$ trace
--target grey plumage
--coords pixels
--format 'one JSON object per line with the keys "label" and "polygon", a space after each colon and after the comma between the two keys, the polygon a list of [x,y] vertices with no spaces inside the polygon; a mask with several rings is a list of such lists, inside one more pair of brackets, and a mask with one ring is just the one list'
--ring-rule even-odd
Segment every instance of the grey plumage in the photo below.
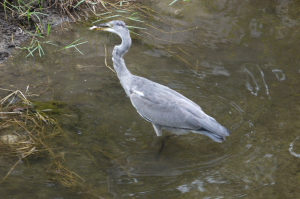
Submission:
{"label": "grey plumage", "polygon": [[225,139],[224,137],[230,134],[229,130],[222,126],[213,118],[204,113],[200,107],[195,103],[172,89],[139,76],[132,75],[126,67],[123,57],[123,55],[127,52],[131,45],[131,40],[129,32],[124,22],[122,21],[110,21],[112,22],[91,27],[90,30],[102,30],[111,32],[119,35],[122,39],[121,45],[114,46],[113,57],[114,68],[126,93],[139,114],[146,120],[152,124],[158,137],[162,135],[162,128],[176,134],[184,134],[191,132],[205,135],[217,142],[221,142]]}

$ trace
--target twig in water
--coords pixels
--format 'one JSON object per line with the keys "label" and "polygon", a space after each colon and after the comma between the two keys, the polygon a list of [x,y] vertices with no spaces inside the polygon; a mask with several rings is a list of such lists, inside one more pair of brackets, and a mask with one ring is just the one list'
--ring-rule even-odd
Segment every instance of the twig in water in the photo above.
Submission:
{"label": "twig in water", "polygon": [[104,45],[105,49],[105,63],[106,67],[107,67],[115,73],[116,73],[112,68],[107,65],[107,54],[106,45]]}

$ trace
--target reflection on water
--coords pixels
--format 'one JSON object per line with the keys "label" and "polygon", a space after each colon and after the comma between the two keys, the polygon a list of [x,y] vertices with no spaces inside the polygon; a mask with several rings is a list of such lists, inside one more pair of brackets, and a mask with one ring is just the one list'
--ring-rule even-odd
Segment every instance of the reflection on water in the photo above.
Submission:
{"label": "reflection on water", "polygon": [[[88,192],[97,198],[218,198],[299,198],[300,155],[299,132],[300,98],[299,75],[299,20],[295,16],[296,10],[291,8],[299,6],[293,1],[213,1],[203,0],[199,1],[178,2],[169,7],[167,1],[153,1],[148,5],[163,15],[156,15],[168,23],[152,23],[151,19],[144,18],[146,23],[156,27],[146,29],[152,35],[141,32],[141,38],[133,40],[133,45],[125,57],[126,64],[133,74],[139,75],[175,89],[201,106],[205,112],[215,118],[233,133],[223,144],[215,143],[207,137],[191,134],[167,137],[165,149],[157,156],[161,141],[156,136],[150,123],[143,120],[132,106],[117,78],[104,64],[105,53],[103,44],[105,44],[109,53],[108,65],[112,66],[111,55],[113,47],[121,40],[106,33],[98,33],[88,30],[89,23],[79,26],[74,25],[72,30],[65,30],[66,35],[57,28],[50,39],[60,45],[66,45],[81,37],[89,43],[79,47],[84,56],[72,49],[51,54],[52,48],[45,49],[45,57],[24,58],[25,54],[21,54],[1,67],[1,78],[0,87],[25,89],[26,85],[36,85],[29,91],[44,94],[31,100],[46,101],[52,100],[64,102],[69,105],[63,109],[63,114],[56,115],[67,135],[53,143],[64,156],[68,168],[84,178]],[[50,161],[41,157],[20,163],[0,188],[1,193],[5,198],[30,197],[34,195],[39,198],[81,198],[82,192],[67,189],[43,173]],[[14,157],[0,157],[1,176],[5,176],[7,172],[16,161]],[[170,135],[167,131],[163,135]]]}

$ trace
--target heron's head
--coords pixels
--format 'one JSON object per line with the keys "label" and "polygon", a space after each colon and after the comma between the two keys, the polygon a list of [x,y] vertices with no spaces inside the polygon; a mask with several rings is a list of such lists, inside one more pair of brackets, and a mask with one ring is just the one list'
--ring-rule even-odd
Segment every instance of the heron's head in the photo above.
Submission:
{"label": "heron's head", "polygon": [[89,28],[91,30],[99,30],[111,32],[117,34],[122,37],[124,34],[128,34],[128,30],[124,22],[122,21],[116,20],[106,23],[97,25]]}

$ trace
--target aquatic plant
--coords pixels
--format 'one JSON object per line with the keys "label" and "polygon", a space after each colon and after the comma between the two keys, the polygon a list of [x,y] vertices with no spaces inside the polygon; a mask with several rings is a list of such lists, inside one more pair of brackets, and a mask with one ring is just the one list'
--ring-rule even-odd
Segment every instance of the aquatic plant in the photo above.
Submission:
{"label": "aquatic plant", "polygon": [[[0,151],[2,156],[16,156],[19,158],[16,162],[2,179],[0,179],[0,184],[8,178],[10,174],[21,161],[33,157],[47,158],[51,160],[50,164],[44,174],[48,174],[52,181],[57,181],[67,187],[79,189],[81,190],[86,189],[83,178],[82,178],[74,172],[69,170],[65,165],[66,160],[64,159],[63,155],[53,144],[52,140],[58,137],[65,137],[64,133],[60,127],[56,119],[47,114],[52,110],[37,109],[39,107],[43,108],[48,106],[35,105],[36,103],[28,100],[25,96],[35,96],[38,94],[28,93],[28,86],[25,92],[18,90],[14,91],[0,88],[0,90],[9,92],[8,95],[0,100],[1,110],[0,114],[1,118],[0,125],[0,132],[6,132],[0,135]],[[88,190],[86,194],[91,194]]]}

